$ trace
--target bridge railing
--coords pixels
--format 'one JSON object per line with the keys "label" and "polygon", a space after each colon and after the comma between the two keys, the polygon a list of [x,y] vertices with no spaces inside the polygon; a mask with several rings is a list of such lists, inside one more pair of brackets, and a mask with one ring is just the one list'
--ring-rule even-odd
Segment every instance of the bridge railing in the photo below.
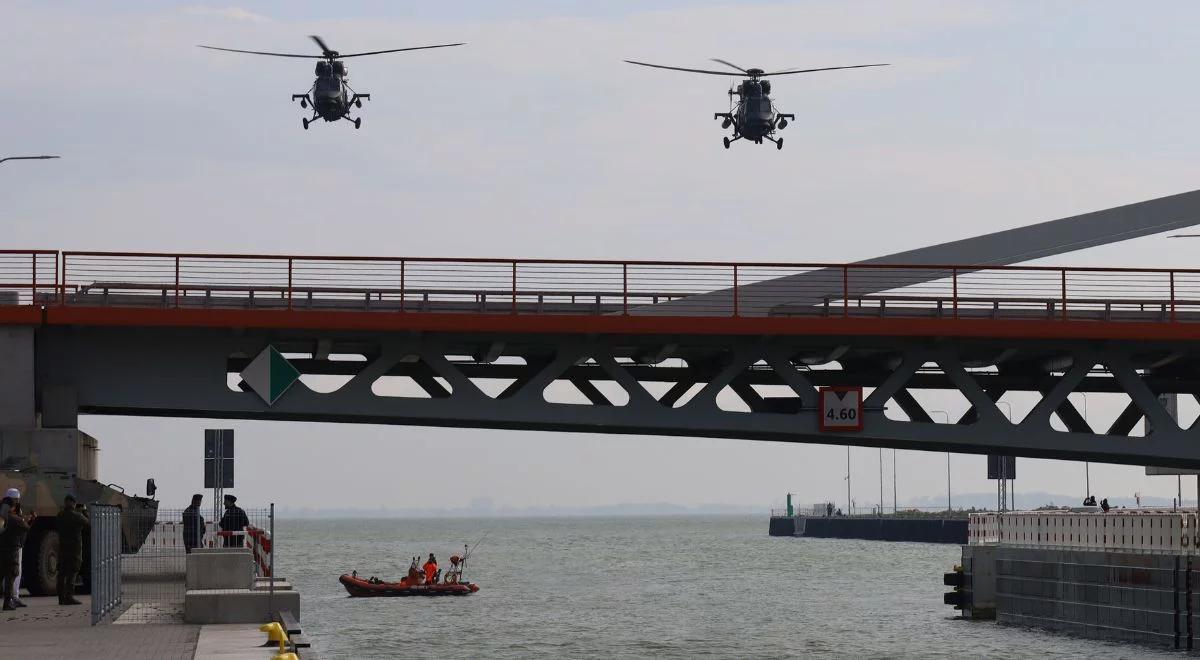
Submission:
{"label": "bridge railing", "polygon": [[59,282],[59,252],[52,250],[0,250],[0,305],[33,305],[40,297],[55,295]]}
{"label": "bridge railing", "polygon": [[1161,553],[1194,553],[1200,537],[1197,526],[1200,519],[1196,512],[1165,510],[1138,510],[1114,509],[1107,512],[1043,511],[971,514],[968,526],[968,543],[972,545],[988,545]]}
{"label": "bridge railing", "polygon": [[754,316],[876,318],[1200,321],[1200,270],[1071,268],[1032,266],[977,267],[948,265],[827,264],[479,259],[35,251],[0,251],[0,304],[97,306],[541,314],[647,314],[708,317]]}

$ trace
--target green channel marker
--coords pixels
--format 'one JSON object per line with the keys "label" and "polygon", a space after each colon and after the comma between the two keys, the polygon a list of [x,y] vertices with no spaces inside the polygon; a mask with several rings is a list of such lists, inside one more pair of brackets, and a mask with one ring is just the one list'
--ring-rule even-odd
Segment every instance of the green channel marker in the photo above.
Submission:
{"label": "green channel marker", "polygon": [[270,345],[249,363],[240,375],[243,381],[270,406],[300,378],[300,372],[277,350]]}

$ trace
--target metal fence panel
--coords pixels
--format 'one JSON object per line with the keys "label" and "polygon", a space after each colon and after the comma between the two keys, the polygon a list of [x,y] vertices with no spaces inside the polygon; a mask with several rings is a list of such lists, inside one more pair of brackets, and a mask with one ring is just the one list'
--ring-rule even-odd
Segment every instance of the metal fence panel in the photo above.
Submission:
{"label": "metal fence panel", "polygon": [[112,505],[92,504],[88,509],[90,525],[91,579],[91,624],[96,625],[114,612],[122,603],[121,546],[121,507]]}
{"label": "metal fence panel", "polygon": [[[186,593],[186,559],[188,551],[184,543],[183,508],[160,508],[156,511],[146,511],[142,515],[154,516],[153,520],[128,520],[128,528],[149,530],[136,552],[124,555],[121,562],[123,609],[118,618],[120,623],[181,623],[183,619],[183,606]],[[271,574],[273,542],[270,532],[272,525],[270,509],[244,509],[251,524],[244,532],[230,532],[219,529],[219,520],[211,520],[212,512],[202,510],[205,519],[204,532],[199,539],[199,547],[210,548],[219,546],[249,548],[257,577],[266,577]],[[126,517],[139,514],[126,511]]]}

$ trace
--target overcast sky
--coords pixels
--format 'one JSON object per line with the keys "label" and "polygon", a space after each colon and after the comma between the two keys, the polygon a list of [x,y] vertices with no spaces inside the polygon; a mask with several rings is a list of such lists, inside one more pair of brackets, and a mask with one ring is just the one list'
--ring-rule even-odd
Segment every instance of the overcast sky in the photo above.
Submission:
{"label": "overcast sky", "polygon": [[[0,108],[0,154],[55,153],[63,160],[0,165],[0,226],[8,247],[434,256],[850,261],[1197,188],[1199,9],[1196,3],[1040,2],[684,2],[680,1],[266,2],[241,4],[3,1],[6,101]],[[804,501],[845,497],[844,448],[735,441],[312,424],[239,423],[239,491],[246,500],[305,506],[459,506],[480,495],[513,506],[637,502],[772,504],[792,490]],[[104,479],[133,486],[155,475],[164,498],[177,504],[200,486],[201,430],[209,421],[90,417],[80,425],[101,438]],[[726,152],[712,112],[727,110],[726,79],[630,67],[623,58],[702,68],[711,56],[765,69],[889,62],[894,66],[779,78],[776,104],[795,115],[782,152],[741,142]],[[343,53],[464,40],[466,47],[348,60],[354,89],[371,93],[359,132],[344,123],[300,127],[301,110],[288,99],[311,85],[312,61],[201,51],[194,44],[286,52],[316,52],[306,35],[316,33]],[[1050,263],[1195,267],[1197,243],[1154,237],[1052,259]],[[899,452],[899,499],[945,492],[945,454]],[[1092,490],[1099,495],[1174,494],[1175,479],[1143,477],[1141,468],[1092,466]],[[1083,466],[1053,461],[1022,461],[1017,488],[1083,495]],[[878,500],[878,451],[854,449],[855,499]],[[988,491],[983,457],[955,456],[954,491]],[[1090,397],[1089,416],[1099,427],[1118,412],[1104,397]],[[961,413],[965,401],[933,397],[930,405]],[[455,478],[429,467],[451,462],[465,465]],[[1032,403],[1012,400],[1017,415]]]}

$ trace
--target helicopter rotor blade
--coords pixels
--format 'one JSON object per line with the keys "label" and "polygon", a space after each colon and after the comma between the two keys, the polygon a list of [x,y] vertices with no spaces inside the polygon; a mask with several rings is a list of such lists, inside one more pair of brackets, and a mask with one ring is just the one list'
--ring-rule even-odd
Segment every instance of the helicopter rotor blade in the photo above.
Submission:
{"label": "helicopter rotor blade", "polygon": [[747,74],[740,72],[735,72],[705,70],[659,65],[629,60],[623,60],[628,63],[647,67],[671,70],[697,73],[713,75],[730,76],[741,76]]}
{"label": "helicopter rotor blade", "polygon": [[337,52],[330,49],[324,41],[318,35],[310,35],[310,38],[322,49],[323,57],[337,56]]}
{"label": "helicopter rotor blade", "polygon": [[197,47],[214,50],[250,54],[255,54],[268,56],[272,56],[296,58],[317,59],[324,59],[324,55],[294,54],[290,54],[269,52],[253,51],[225,48],[202,45],[197,45]]}
{"label": "helicopter rotor blade", "polygon": [[401,48],[385,50],[339,55],[339,58],[346,58],[397,52],[411,51],[427,49],[441,48],[465,45],[465,41],[461,43],[457,43]]}
{"label": "helicopter rotor blade", "polygon": [[744,69],[725,60],[716,58],[711,58],[711,61],[717,62],[726,65],[735,69],[743,73],[744,74],[749,75],[747,70]]}
{"label": "helicopter rotor blade", "polygon": [[792,74],[824,71],[846,69],[886,66],[891,64],[873,64],[829,67],[809,69],[788,70],[764,73],[761,77],[765,77]]}

